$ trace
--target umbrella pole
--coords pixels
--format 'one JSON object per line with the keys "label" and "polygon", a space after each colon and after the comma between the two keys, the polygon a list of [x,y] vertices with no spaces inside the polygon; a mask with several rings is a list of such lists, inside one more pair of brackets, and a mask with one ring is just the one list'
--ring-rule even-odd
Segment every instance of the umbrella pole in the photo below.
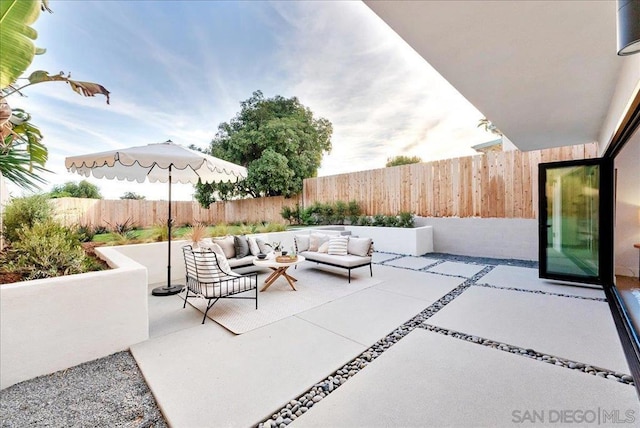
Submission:
{"label": "umbrella pole", "polygon": [[152,294],[155,296],[166,296],[178,294],[182,291],[183,287],[182,285],[171,285],[171,240],[172,230],[171,197],[172,177],[171,175],[172,165],[169,165],[169,178],[168,182],[169,186],[168,197],[168,219],[167,223],[168,233],[168,254],[167,277],[167,285],[163,287],[158,287],[152,290]]}

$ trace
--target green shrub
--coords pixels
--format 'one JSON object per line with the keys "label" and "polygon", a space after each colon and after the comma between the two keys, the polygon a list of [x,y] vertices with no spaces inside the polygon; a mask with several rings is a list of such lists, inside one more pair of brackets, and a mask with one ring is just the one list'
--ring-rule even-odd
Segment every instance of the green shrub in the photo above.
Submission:
{"label": "green shrub", "polygon": [[362,211],[357,201],[353,200],[348,202],[348,215],[351,217],[356,217],[360,215],[361,215]]}
{"label": "green shrub", "polygon": [[104,234],[109,232],[107,227],[102,225],[97,225],[99,226],[95,226],[94,231],[93,229],[94,235]]}
{"label": "green shrub", "polygon": [[[152,240],[159,242],[168,240],[168,231],[167,222],[165,221],[154,224],[151,228],[152,232]],[[130,229],[122,233],[113,233],[117,241],[125,241],[133,239],[135,237]],[[172,238],[174,237],[175,231],[172,227]]]}
{"label": "green shrub", "polygon": [[286,226],[282,224],[276,223],[267,223],[262,226],[258,227],[257,232],[260,233],[264,233],[277,232],[286,231]]}
{"label": "green shrub", "polygon": [[358,218],[358,225],[363,226],[371,226],[372,224],[371,218],[369,216],[363,215]]}
{"label": "green shrub", "polygon": [[79,225],[75,227],[75,231],[79,238],[80,242],[88,242],[92,241],[96,233],[94,228],[90,225]]}
{"label": "green shrub", "polygon": [[129,218],[123,222],[116,222],[113,224],[107,222],[111,229],[110,231],[115,234],[123,235],[127,233],[136,229],[131,218]]}
{"label": "green shrub", "polygon": [[396,216],[391,216],[391,215],[385,217],[384,224],[385,227],[396,227],[398,224],[398,217]]}
{"label": "green shrub", "polygon": [[324,225],[331,224],[335,213],[335,209],[334,209],[333,205],[326,203],[328,204],[321,204],[320,206],[319,219],[319,223]]}
{"label": "green shrub", "polygon": [[412,228],[415,226],[414,221],[414,217],[412,213],[408,212],[400,212],[398,216],[399,217],[398,226],[399,227],[408,228]]}
{"label": "green shrub", "polygon": [[336,201],[333,207],[334,213],[330,223],[343,225],[348,213],[348,204],[343,201]]}
{"label": "green shrub", "polygon": [[372,225],[375,226],[384,227],[386,224],[386,216],[381,214],[376,214],[373,218],[373,220]]}
{"label": "green shrub", "polygon": [[18,235],[21,229],[25,227],[28,228],[39,222],[43,222],[51,219],[53,211],[49,203],[48,197],[44,195],[34,195],[34,196],[15,198],[6,207],[3,216],[3,233],[7,241],[14,242],[18,239]]}
{"label": "green shrub", "polygon": [[244,224],[240,224],[237,228],[237,230],[233,233],[236,235],[245,235],[253,233],[254,228],[253,228],[249,225]]}
{"label": "green shrub", "polygon": [[288,206],[283,206],[280,212],[281,215],[283,219],[289,221],[291,224],[292,212],[292,208]]}
{"label": "green shrub", "polygon": [[23,273],[27,280],[52,277],[86,272],[91,267],[91,262],[82,248],[77,235],[73,230],[66,228],[51,220],[47,220],[22,229],[18,233],[18,239],[12,243],[12,248],[6,253],[6,266],[11,270]]}
{"label": "green shrub", "polygon": [[229,234],[229,228],[227,224],[223,223],[218,224],[212,228],[210,233],[212,237],[214,237],[225,236]]}
{"label": "green shrub", "polygon": [[308,226],[317,224],[316,223],[316,219],[311,213],[309,209],[304,209],[300,211],[300,224],[303,224]]}
{"label": "green shrub", "polygon": [[293,207],[286,206],[282,207],[280,215],[291,224],[301,224],[301,208],[297,205]]}

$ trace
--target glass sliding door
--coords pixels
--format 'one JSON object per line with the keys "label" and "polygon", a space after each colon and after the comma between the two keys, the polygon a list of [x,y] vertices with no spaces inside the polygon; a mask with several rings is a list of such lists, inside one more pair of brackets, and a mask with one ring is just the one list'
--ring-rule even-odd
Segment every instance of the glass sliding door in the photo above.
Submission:
{"label": "glass sliding door", "polygon": [[540,277],[577,282],[602,284],[613,279],[613,250],[612,246],[613,224],[613,166],[611,160],[601,159],[590,159],[586,160],[539,164],[539,255]]}

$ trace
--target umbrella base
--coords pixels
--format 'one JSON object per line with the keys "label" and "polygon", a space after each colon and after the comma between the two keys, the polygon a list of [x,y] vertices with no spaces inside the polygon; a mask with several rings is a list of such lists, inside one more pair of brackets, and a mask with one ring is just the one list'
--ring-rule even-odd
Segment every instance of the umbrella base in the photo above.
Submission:
{"label": "umbrella base", "polygon": [[179,293],[183,290],[184,286],[182,285],[173,285],[169,286],[165,286],[154,288],[152,291],[152,295],[157,296],[167,296],[174,295]]}

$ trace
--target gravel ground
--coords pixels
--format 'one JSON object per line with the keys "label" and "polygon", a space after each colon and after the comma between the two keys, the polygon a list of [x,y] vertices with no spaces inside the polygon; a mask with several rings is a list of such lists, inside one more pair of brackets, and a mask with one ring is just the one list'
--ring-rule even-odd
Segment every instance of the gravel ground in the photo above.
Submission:
{"label": "gravel ground", "polygon": [[0,427],[168,427],[133,357],[127,350],[48,375],[22,382],[0,391]]}

